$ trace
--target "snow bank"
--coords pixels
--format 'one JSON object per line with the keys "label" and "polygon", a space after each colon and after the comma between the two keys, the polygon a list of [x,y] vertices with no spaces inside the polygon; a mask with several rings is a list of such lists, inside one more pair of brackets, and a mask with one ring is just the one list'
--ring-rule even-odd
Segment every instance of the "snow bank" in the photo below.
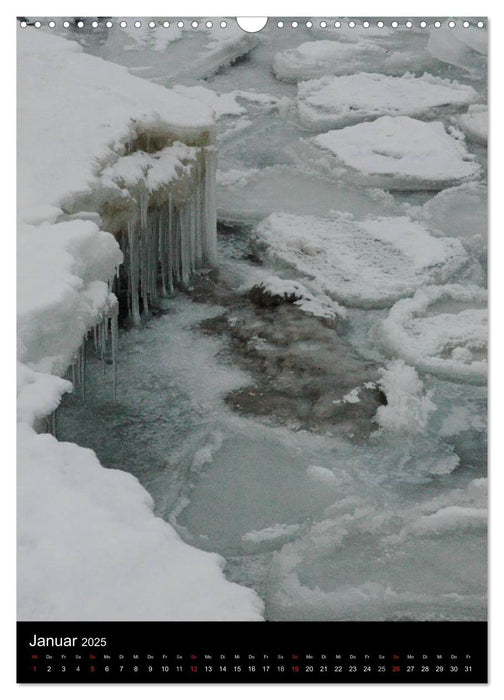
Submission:
{"label": "snow bank", "polygon": [[[215,244],[215,182],[214,127],[212,113],[199,103],[129,75],[124,68],[84,54],[76,44],[34,29],[19,30],[19,158],[18,328],[19,344],[18,391],[18,483],[19,489],[18,620],[261,619],[262,604],[253,592],[226,581],[222,573],[223,559],[185,545],[170,525],[153,516],[151,499],[132,475],[102,468],[93,452],[36,432],[73,384],[59,377],[72,365],[74,385],[85,386],[83,341],[94,327],[96,344],[117,343],[117,299],[109,286],[124,258],[117,241],[123,244],[129,278],[130,302],[134,316],[141,292],[145,305],[156,291],[157,251],[167,244],[166,255],[161,261],[176,267],[183,278],[199,262],[211,262]],[[180,256],[170,245],[179,244]]]}
{"label": "snow bank", "polygon": [[253,591],[225,581],[221,571],[224,561],[219,555],[203,552],[183,543],[169,524],[153,515],[151,498],[134,477],[124,472],[102,468],[93,452],[70,443],[57,442],[52,435],[38,435],[26,425],[20,427],[19,442],[18,514],[19,518],[18,580],[19,620],[261,620],[261,602]]}
{"label": "snow bank", "polygon": [[420,432],[426,428],[429,415],[436,410],[436,405],[431,401],[430,393],[425,393],[423,384],[414,368],[408,366],[401,360],[394,360],[382,371],[378,384],[387,397],[387,404],[379,407],[376,414],[376,421],[383,429],[397,431]]}
{"label": "snow bank", "polygon": [[346,126],[386,115],[394,116],[405,115],[413,117],[431,116],[437,107],[455,107],[466,106],[477,100],[477,93],[472,87],[459,84],[455,81],[445,80],[425,74],[419,78],[409,73],[401,77],[389,77],[374,73],[360,73],[353,75],[337,77],[330,76],[299,83],[298,88],[297,104],[301,123],[307,128],[318,131]]}
{"label": "snow bank", "polygon": [[466,136],[468,140],[485,145],[488,140],[488,106],[479,104],[477,105],[470,105],[467,113],[459,116],[457,122],[460,127]]}
{"label": "snow bank", "polygon": [[487,367],[486,354],[488,330],[488,312],[486,308],[486,291],[478,287],[454,285],[432,286],[419,289],[411,299],[402,299],[393,306],[387,318],[378,324],[377,335],[386,351],[402,358],[422,371],[431,373],[448,380],[484,384],[487,380]]}
{"label": "snow bank", "polygon": [[367,122],[328,132],[312,138],[311,142],[332,158],[326,167],[336,175],[342,175],[359,184],[394,190],[439,190],[478,177],[480,167],[466,149],[463,143],[447,134],[441,122],[424,122],[405,116],[383,116],[372,122]]}
{"label": "snow bank", "polygon": [[323,40],[306,42],[294,49],[289,49],[279,52],[274,56],[273,65],[273,70],[277,78],[284,81],[293,82],[330,75],[346,75],[365,70],[366,67],[386,58],[387,54],[386,50],[370,41],[362,39],[353,43],[335,40]]}
{"label": "snow bank", "polygon": [[277,263],[309,279],[311,287],[315,284],[330,297],[346,305],[369,308],[383,308],[403,296],[413,294],[417,287],[437,281],[445,281],[469,260],[460,242],[454,239],[433,237],[427,229],[405,217],[387,218],[358,222],[342,218],[327,219],[283,214],[272,214],[259,225],[250,241],[253,253],[262,259]]}

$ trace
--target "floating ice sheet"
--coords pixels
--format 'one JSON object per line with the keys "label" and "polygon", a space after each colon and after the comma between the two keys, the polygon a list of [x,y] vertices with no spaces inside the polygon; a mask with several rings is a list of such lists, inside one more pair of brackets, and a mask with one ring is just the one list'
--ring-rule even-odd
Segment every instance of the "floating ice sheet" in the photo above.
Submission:
{"label": "floating ice sheet", "polygon": [[487,291],[478,287],[453,284],[444,286],[431,286],[419,289],[411,299],[402,299],[393,306],[387,318],[378,325],[377,336],[386,350],[391,354],[401,357],[424,372],[428,372],[448,380],[484,384],[487,380],[487,368],[486,353],[488,338],[488,312],[486,308]]}
{"label": "floating ice sheet", "polygon": [[254,253],[265,260],[279,264],[317,283],[328,296],[346,305],[369,308],[383,308],[403,296],[413,294],[416,288],[425,284],[446,281],[469,260],[461,244],[453,238],[434,238],[427,229],[405,217],[387,218],[358,222],[342,218],[329,219],[283,214],[272,214],[259,225],[250,242]]}
{"label": "floating ice sheet", "polygon": [[465,134],[468,140],[485,145],[488,139],[488,106],[479,104],[477,105],[470,105],[467,113],[459,116],[457,122],[460,127]]}
{"label": "floating ice sheet", "polygon": [[[288,165],[278,165],[261,169],[218,171],[217,188],[218,218],[222,221],[232,223],[255,223],[272,213],[278,211],[295,214],[328,215],[331,211],[352,212],[354,216],[360,217],[401,214],[403,210],[386,191],[374,188],[358,189],[344,182],[336,183],[329,178],[308,173]],[[301,198],[299,192],[304,193]]]}
{"label": "floating ice sheet", "polygon": [[405,116],[383,116],[372,122],[367,122],[328,132],[312,138],[311,142],[320,149],[315,167],[322,168],[336,177],[341,176],[363,185],[381,187],[392,190],[438,190],[476,178],[481,170],[462,142],[447,134],[441,122],[425,122]]}
{"label": "floating ice sheet", "polygon": [[469,105],[477,99],[477,93],[472,87],[459,84],[455,81],[445,80],[425,74],[419,78],[409,73],[401,77],[389,77],[376,73],[359,73],[353,75],[336,77],[330,76],[299,83],[297,102],[301,123],[310,130],[319,131],[346,126],[386,115],[394,116],[405,115],[413,117],[428,117],[435,113],[435,108],[459,107]]}
{"label": "floating ice sheet", "polygon": [[288,49],[275,55],[273,63],[273,70],[277,78],[291,82],[310,79],[332,74],[339,75],[352,74],[359,71],[366,70],[366,67],[386,58],[387,50],[372,42],[362,39],[358,41],[318,40],[304,43],[294,49]]}

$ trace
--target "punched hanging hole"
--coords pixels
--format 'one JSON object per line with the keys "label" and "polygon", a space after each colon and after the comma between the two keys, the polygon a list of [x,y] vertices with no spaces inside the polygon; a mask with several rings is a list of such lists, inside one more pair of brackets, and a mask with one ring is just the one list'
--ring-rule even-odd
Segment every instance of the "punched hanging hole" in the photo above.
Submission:
{"label": "punched hanging hole", "polygon": [[455,28],[456,25],[455,21],[452,20],[448,22],[448,26],[451,28]]}
{"label": "punched hanging hole", "polygon": [[68,21],[64,21],[63,23],[63,27],[65,28],[69,28],[70,24]]}
{"label": "punched hanging hole", "polygon": [[193,28],[197,28],[198,26],[198,22],[195,20],[194,19],[191,23],[191,25]]}
{"label": "punched hanging hole", "polygon": [[107,21],[106,23],[106,27],[108,28],[112,28],[113,27],[113,23],[111,21]]}
{"label": "punched hanging hole", "polygon": [[222,28],[226,28],[227,26],[227,22],[225,21],[221,21],[220,23],[220,27]]}
{"label": "punched hanging hole", "polygon": [[379,28],[383,28],[384,26],[384,22],[380,20],[380,21],[377,22],[377,27]]}
{"label": "punched hanging hole", "polygon": [[54,28],[56,25],[57,24],[53,21],[49,21],[48,25],[50,28]]}
{"label": "punched hanging hole", "polygon": [[326,28],[327,26],[327,22],[325,21],[321,21],[320,23],[320,27],[322,28]]}
{"label": "punched hanging hole", "polygon": [[149,28],[155,28],[156,24],[154,21],[150,21],[148,24]]}
{"label": "punched hanging hole", "polygon": [[439,21],[435,21],[434,23],[434,27],[436,28],[440,28],[441,26],[441,22]]}
{"label": "punched hanging hole", "polygon": [[213,22],[211,21],[207,21],[205,24],[206,27],[208,28],[212,28],[213,26]]}
{"label": "punched hanging hole", "polygon": [[463,27],[466,28],[470,27],[470,22],[468,21],[464,21],[463,23]]}
{"label": "punched hanging hole", "polygon": [[298,27],[298,23],[297,21],[293,21],[291,24],[292,28],[296,28]]}
{"label": "punched hanging hole", "polygon": [[42,26],[40,21],[35,21],[34,25],[36,28],[40,28]]}
{"label": "punched hanging hole", "polygon": [[98,21],[95,20],[94,22],[93,20],[91,24],[92,28],[98,28],[99,24]]}
{"label": "punched hanging hole", "polygon": [[122,28],[126,28],[127,26],[127,22],[125,21],[121,21],[120,23],[120,27]]}
{"label": "punched hanging hole", "polygon": [[83,28],[84,26],[84,22],[82,21],[78,21],[77,23],[77,27],[79,28]]}
{"label": "punched hanging hole", "polygon": [[170,22],[168,21],[164,21],[163,23],[163,27],[165,28],[169,28],[170,24]]}
{"label": "punched hanging hole", "polygon": [[422,20],[421,22],[420,20],[420,27],[422,28],[426,28],[427,26],[427,22]]}
{"label": "punched hanging hole", "polygon": [[25,21],[21,21],[20,23],[20,27],[22,28],[26,28],[27,26],[27,22]]}
{"label": "punched hanging hole", "polygon": [[251,33],[259,32],[265,27],[268,21],[268,17],[237,17],[236,20],[239,27],[244,31]]}
{"label": "punched hanging hole", "polygon": [[334,24],[335,28],[340,28],[341,26],[341,22],[336,20]]}
{"label": "punched hanging hole", "polygon": [[482,21],[478,21],[477,23],[477,27],[480,28],[484,28],[484,22]]}
{"label": "punched hanging hole", "polygon": [[142,24],[140,21],[136,21],[135,20],[134,25],[136,28],[141,28]]}
{"label": "punched hanging hole", "polygon": [[397,28],[399,26],[397,21],[392,21],[391,25],[392,27],[393,28]]}
{"label": "punched hanging hole", "polygon": [[278,21],[277,23],[277,27],[279,28],[283,28],[284,26],[284,25],[283,21]]}
{"label": "punched hanging hole", "polygon": [[183,21],[179,21],[178,20],[177,25],[179,28],[183,28],[184,27],[184,23]]}
{"label": "punched hanging hole", "polygon": [[413,22],[409,20],[407,22],[406,20],[405,27],[409,29],[413,27]]}
{"label": "punched hanging hole", "polygon": [[356,26],[356,22],[354,21],[350,21],[349,23],[349,27],[351,28],[355,28]]}
{"label": "punched hanging hole", "polygon": [[370,24],[370,22],[366,20],[364,20],[363,23],[363,27],[365,28],[369,28]]}
{"label": "punched hanging hole", "polygon": [[311,28],[313,26],[313,22],[309,20],[308,20],[305,25],[307,28]]}

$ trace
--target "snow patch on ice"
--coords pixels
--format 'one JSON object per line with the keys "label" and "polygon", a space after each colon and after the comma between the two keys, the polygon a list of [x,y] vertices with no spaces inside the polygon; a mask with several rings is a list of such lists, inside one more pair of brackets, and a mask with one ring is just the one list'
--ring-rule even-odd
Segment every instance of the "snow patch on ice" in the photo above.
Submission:
{"label": "snow patch on ice", "polygon": [[479,175],[481,168],[462,142],[447,134],[441,122],[425,122],[405,116],[383,116],[372,122],[366,122],[325,133],[311,138],[311,143],[334,158],[334,162],[320,165],[361,185],[381,187],[392,190],[438,190],[474,179]]}
{"label": "snow patch on ice", "polygon": [[453,273],[467,263],[467,255],[459,242],[453,239],[434,238],[427,229],[405,217],[387,218],[359,222],[341,218],[328,219],[284,214],[272,214],[259,225],[250,240],[251,249],[260,259],[275,262],[309,279],[311,287],[318,286],[322,292],[345,305],[369,308],[382,308],[403,296],[413,294],[418,286],[435,281],[447,281]]}
{"label": "snow patch on ice", "polygon": [[429,116],[435,108],[443,106],[465,106],[477,100],[477,93],[472,87],[459,84],[455,81],[446,80],[426,74],[419,78],[407,73],[401,77],[389,77],[375,73],[359,73],[353,75],[336,77],[330,76],[299,83],[297,101],[301,123],[307,128],[318,131],[346,126],[385,115],[394,116],[404,115],[412,117]]}

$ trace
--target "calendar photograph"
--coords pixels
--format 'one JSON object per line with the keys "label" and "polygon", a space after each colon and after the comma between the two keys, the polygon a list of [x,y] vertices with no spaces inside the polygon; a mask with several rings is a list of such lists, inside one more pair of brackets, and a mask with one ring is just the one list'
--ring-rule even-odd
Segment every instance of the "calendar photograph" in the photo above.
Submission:
{"label": "calendar photograph", "polygon": [[[171,682],[343,682],[367,680],[431,682],[483,682],[486,672],[487,571],[487,56],[488,20],[477,17],[270,18],[260,31],[244,29],[234,17],[17,17],[17,328],[18,512],[17,579],[18,660],[22,682],[114,681]],[[118,643],[141,622],[184,631],[204,623],[228,641],[229,624],[261,640],[254,649],[233,647],[233,664],[220,647],[146,648],[146,657],[130,663]],[[319,648],[307,625],[353,630],[364,624],[385,630],[439,629],[450,638],[439,648],[378,649]],[[109,639],[99,624],[124,631]],[[278,648],[262,648],[279,633]]]}

